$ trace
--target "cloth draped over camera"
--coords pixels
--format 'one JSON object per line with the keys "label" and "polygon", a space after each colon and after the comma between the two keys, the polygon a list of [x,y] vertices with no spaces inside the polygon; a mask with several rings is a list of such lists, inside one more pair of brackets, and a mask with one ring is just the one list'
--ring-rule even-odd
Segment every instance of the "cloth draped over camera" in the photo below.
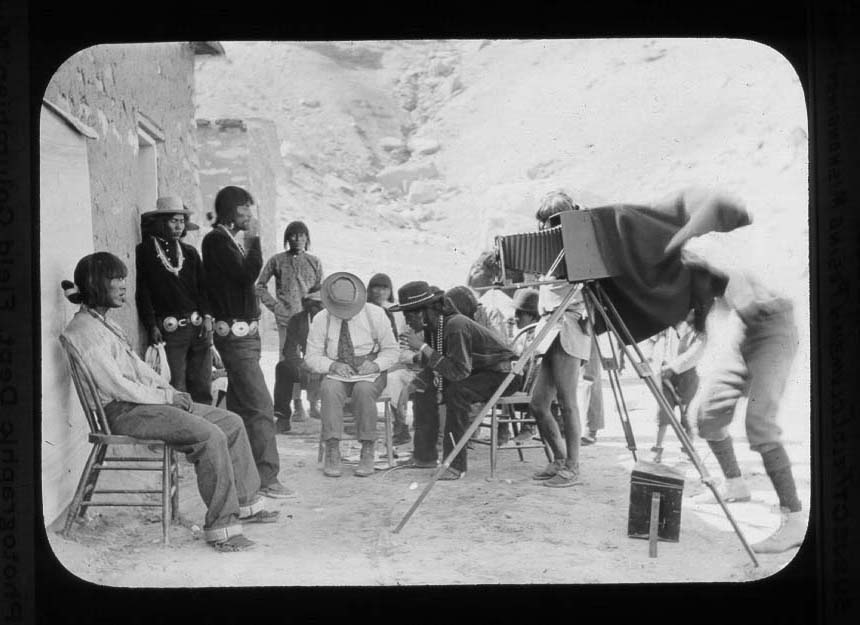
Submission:
{"label": "cloth draped over camera", "polygon": [[[726,232],[751,223],[750,217],[742,203],[730,196],[699,190],[690,190],[675,194],[659,202],[649,205],[618,204],[585,210],[594,223],[598,249],[602,257],[611,259],[616,275],[599,281],[637,343],[683,320],[691,309],[702,304],[702,299],[712,295],[700,292],[693,280],[693,271],[681,262],[681,247],[688,239],[713,231]],[[607,330],[600,314],[595,314],[595,332],[601,333]]]}

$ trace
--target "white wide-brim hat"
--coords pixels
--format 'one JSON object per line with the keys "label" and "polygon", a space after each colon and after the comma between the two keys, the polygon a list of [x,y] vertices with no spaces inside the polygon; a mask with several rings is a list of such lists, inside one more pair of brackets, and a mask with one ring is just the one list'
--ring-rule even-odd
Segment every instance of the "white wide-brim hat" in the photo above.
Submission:
{"label": "white wide-brim hat", "polygon": [[182,214],[190,217],[193,216],[193,212],[185,207],[181,199],[177,196],[164,196],[158,198],[156,202],[156,210],[146,212],[141,215],[141,219],[149,218],[159,215],[165,215]]}
{"label": "white wide-brim hat", "polygon": [[366,287],[358,276],[347,272],[336,272],[331,274],[323,281],[320,292],[323,305],[332,316],[347,320],[356,315],[366,305]]}

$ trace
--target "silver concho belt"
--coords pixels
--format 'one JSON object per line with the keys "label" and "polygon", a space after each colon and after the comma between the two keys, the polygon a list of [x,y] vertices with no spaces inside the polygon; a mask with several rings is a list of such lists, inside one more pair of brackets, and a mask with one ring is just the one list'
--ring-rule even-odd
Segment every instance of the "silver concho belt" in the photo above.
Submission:
{"label": "silver concho belt", "polygon": [[240,320],[234,320],[232,324],[222,320],[217,320],[214,325],[214,330],[217,335],[223,337],[231,333],[238,337],[242,337],[255,334],[258,329],[258,321],[254,320],[249,322]]}
{"label": "silver concho belt", "polygon": [[189,323],[194,326],[200,326],[203,320],[201,316],[197,311],[193,311],[189,316],[178,318],[174,316],[168,316],[163,319],[161,324],[164,330],[168,332],[173,332],[182,327],[186,327]]}

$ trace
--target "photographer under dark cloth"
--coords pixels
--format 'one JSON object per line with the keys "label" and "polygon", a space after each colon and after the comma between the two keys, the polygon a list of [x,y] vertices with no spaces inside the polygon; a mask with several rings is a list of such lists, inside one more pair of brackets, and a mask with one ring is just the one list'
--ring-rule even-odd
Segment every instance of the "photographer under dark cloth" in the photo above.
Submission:
{"label": "photographer under dark cloth", "polygon": [[[468,429],[471,404],[476,402],[485,403],[493,394],[511,370],[511,363],[517,357],[496,334],[460,313],[442,293],[436,292],[424,281],[406,283],[398,292],[399,305],[395,308],[403,312],[409,327],[400,339],[409,348],[419,351],[421,360],[425,367],[418,375],[418,382],[423,388],[423,392],[416,393],[413,405],[415,428],[413,466],[420,468],[436,468],[438,455],[436,446],[439,424],[439,388],[446,408],[445,432],[443,438],[443,453],[446,458]],[[440,480],[456,480],[464,477],[467,469],[467,452],[464,446]],[[516,376],[503,394],[510,395],[521,387],[521,376]]]}

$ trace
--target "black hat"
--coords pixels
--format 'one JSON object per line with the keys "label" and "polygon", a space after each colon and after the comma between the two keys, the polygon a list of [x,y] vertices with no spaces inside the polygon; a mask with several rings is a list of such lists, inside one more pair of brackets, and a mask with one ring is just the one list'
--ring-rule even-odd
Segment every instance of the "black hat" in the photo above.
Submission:
{"label": "black hat", "polygon": [[399,303],[388,309],[393,312],[413,310],[422,308],[442,298],[444,292],[439,289],[432,287],[425,281],[414,281],[404,284],[398,291],[398,297]]}

